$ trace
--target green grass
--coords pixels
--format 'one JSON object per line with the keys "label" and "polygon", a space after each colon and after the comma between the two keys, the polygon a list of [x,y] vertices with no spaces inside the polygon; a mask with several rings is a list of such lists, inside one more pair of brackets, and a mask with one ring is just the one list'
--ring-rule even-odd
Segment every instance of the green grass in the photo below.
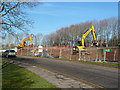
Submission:
{"label": "green grass", "polygon": [[0,60],[0,66],[2,66],[2,60]]}
{"label": "green grass", "polygon": [[[72,60],[60,58],[53,58],[51,59],[60,60],[73,62],[85,63],[88,64],[100,65],[105,66],[111,66],[116,67],[120,66],[119,64],[114,64],[102,62],[94,62],[79,60],[81,61],[76,60]],[[42,58],[47,58],[45,57],[39,57]]]}
{"label": "green grass", "polygon": [[85,63],[90,64],[99,65],[101,65],[104,66],[102,65],[107,66],[113,66],[117,67],[120,66],[120,65],[116,64],[107,63],[103,62],[94,62],[79,60],[81,61],[75,60],[64,59],[60,59],[58,60],[63,60],[75,62]]}
{"label": "green grass", "polygon": [[[42,78],[41,78],[37,75],[25,69],[14,64],[9,64],[7,67],[3,68],[2,75],[2,80],[3,78],[2,83],[2,87],[5,88],[55,88],[57,87],[53,85],[47,81]],[[4,61],[3,63],[5,63]]]}
{"label": "green grass", "polygon": [[101,65],[114,66],[120,66],[120,65],[116,64],[107,63],[103,62],[94,62],[84,61],[80,61],[78,62],[89,63],[94,64]]}

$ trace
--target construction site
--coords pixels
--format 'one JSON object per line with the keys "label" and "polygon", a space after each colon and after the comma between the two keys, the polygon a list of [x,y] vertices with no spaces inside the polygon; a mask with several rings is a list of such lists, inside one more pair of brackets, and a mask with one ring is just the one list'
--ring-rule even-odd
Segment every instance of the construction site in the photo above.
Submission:
{"label": "construction site", "polygon": [[88,89],[93,90],[119,90],[120,88],[119,76],[120,58],[120,20],[119,16],[120,2],[117,2],[117,0],[114,2],[106,0],[102,1],[94,1],[66,0],[62,1],[50,0],[46,1],[42,0],[25,1],[15,0],[2,0],[0,10],[1,14],[0,25],[0,60],[0,89],[19,89],[36,89],[41,90],[45,89],[66,90],[74,90],[74,88],[80,90]]}
{"label": "construction site", "polygon": [[[119,60],[119,47],[103,47],[105,46],[100,47],[99,44],[98,39],[96,38],[94,26],[92,24],[91,28],[90,28],[82,35],[81,40],[80,42],[79,40],[77,46],[72,46],[56,47],[46,47],[42,46],[34,47],[32,43],[31,42],[31,41],[33,37],[33,35],[29,36],[29,37],[24,39],[22,42],[22,44],[18,44],[17,47],[17,55],[35,56],[42,57],[46,57],[59,58],[73,60],[89,61],[98,62],[118,62]],[[89,33],[93,35],[93,41],[91,46],[90,47],[86,47],[85,44],[85,39]],[[26,41],[28,41],[28,44],[26,44]]]}

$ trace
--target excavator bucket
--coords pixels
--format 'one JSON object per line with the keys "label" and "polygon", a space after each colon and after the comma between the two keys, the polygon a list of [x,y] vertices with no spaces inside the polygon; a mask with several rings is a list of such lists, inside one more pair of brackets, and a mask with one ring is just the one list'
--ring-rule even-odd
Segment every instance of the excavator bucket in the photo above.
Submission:
{"label": "excavator bucket", "polygon": [[95,40],[93,41],[91,46],[95,46],[98,47],[99,43],[98,44],[98,40]]}

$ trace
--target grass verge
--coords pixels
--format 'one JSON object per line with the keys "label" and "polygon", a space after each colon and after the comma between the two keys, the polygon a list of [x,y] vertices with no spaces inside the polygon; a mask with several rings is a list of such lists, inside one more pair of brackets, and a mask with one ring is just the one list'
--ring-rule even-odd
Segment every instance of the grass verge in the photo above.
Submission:
{"label": "grass verge", "polygon": [[[90,64],[103,66],[116,67],[116,68],[120,67],[120,65],[119,64],[115,64],[103,62],[94,62],[79,60],[81,61],[76,60],[72,60],[60,58],[52,58],[52,59],[65,61],[76,62],[87,64]],[[42,58],[49,58],[47,57],[39,57]]]}
{"label": "grass verge", "polygon": [[87,61],[79,60],[81,61],[75,60],[63,59],[57,59],[59,60],[63,60],[67,61],[76,62],[88,64],[100,65],[105,66],[117,67],[117,69],[119,65],[120,66],[119,64],[115,64],[103,62],[97,62]]}
{"label": "grass verge", "polygon": [[[3,67],[2,74],[2,88],[56,88],[56,86],[52,85],[52,84],[42,78],[41,78],[37,75],[25,69],[14,64],[9,64],[9,65],[4,68]],[[7,62],[2,62],[5,63]]]}
{"label": "grass verge", "polygon": [[[44,58],[58,60],[66,61],[75,62],[87,64],[99,65],[99,66],[112,67],[116,68],[120,67],[120,64],[115,64],[103,62],[97,62],[87,61],[79,60],[81,61],[75,60],[66,59],[60,58],[55,58],[43,57],[39,57],[38,55],[38,58]],[[33,57],[37,57],[35,56],[30,56]],[[26,56],[28,55],[23,55]]]}

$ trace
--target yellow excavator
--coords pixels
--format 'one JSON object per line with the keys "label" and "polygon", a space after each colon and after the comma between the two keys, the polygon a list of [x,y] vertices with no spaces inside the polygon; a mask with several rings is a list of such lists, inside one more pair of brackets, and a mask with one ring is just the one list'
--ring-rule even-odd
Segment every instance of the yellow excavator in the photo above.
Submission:
{"label": "yellow excavator", "polygon": [[98,39],[96,38],[94,26],[92,24],[91,28],[88,29],[82,36],[81,41],[78,41],[78,45],[74,47],[73,46],[73,51],[77,51],[77,53],[80,49],[81,52],[86,52],[87,50],[85,47],[85,41],[84,41],[87,35],[91,32],[93,36],[93,39],[92,46],[98,46]]}
{"label": "yellow excavator", "polygon": [[29,47],[32,46],[31,43],[31,37],[33,37],[32,33],[31,36],[30,36],[26,38],[22,41],[22,44],[19,44],[15,47],[20,48],[24,48],[27,40],[29,40]]}

